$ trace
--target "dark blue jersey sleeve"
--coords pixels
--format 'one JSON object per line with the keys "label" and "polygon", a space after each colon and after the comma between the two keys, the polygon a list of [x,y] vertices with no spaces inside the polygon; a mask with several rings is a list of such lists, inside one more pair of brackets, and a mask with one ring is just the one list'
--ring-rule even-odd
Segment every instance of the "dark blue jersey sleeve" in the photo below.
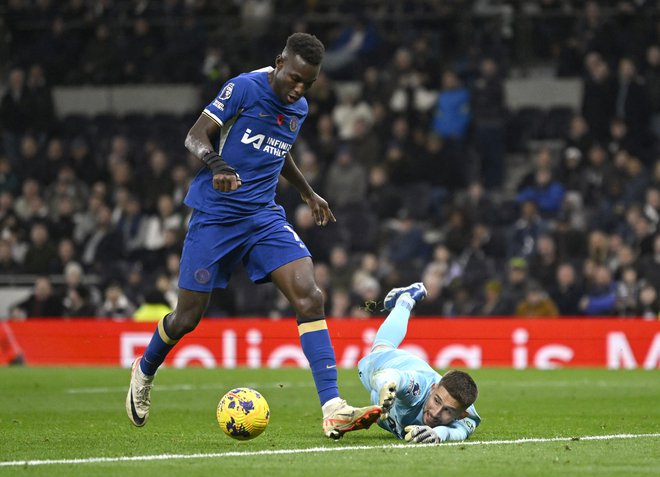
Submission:
{"label": "dark blue jersey sleeve", "polygon": [[213,101],[202,112],[215,121],[221,127],[242,110],[245,103],[250,80],[239,76],[231,79],[226,83]]}

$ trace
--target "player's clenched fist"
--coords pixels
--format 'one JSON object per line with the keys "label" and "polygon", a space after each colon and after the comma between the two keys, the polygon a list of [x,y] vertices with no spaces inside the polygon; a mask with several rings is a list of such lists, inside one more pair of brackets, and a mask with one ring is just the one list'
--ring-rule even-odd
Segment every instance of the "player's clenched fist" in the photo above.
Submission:
{"label": "player's clenched fist", "polygon": [[239,188],[242,184],[241,178],[234,168],[227,164],[217,152],[211,151],[206,154],[202,157],[202,161],[207,165],[211,171],[213,176],[213,188],[223,192],[230,192]]}
{"label": "player's clenched fist", "polygon": [[230,192],[238,189],[242,185],[242,181],[238,173],[231,173],[217,174],[213,176],[213,187],[218,190],[222,192]]}
{"label": "player's clenched fist", "polygon": [[428,426],[411,425],[405,427],[404,431],[406,432],[405,436],[405,440],[409,442],[416,443],[440,443],[441,441],[440,437],[432,428]]}
{"label": "player's clenched fist", "polygon": [[390,382],[381,387],[379,394],[379,404],[382,408],[383,412],[381,416],[382,419],[387,419],[389,412],[394,405],[396,397],[396,383]]}

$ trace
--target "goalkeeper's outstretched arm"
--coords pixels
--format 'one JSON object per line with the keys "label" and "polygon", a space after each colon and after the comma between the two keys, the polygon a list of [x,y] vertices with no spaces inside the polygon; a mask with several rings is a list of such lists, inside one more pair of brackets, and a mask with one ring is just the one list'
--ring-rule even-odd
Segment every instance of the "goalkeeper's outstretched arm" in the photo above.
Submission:
{"label": "goalkeeper's outstretched arm", "polygon": [[468,416],[455,421],[449,425],[443,426],[438,426],[434,428],[434,432],[436,432],[442,441],[458,441],[467,439],[474,431],[480,422],[480,418],[477,416]]}
{"label": "goalkeeper's outstretched arm", "polygon": [[406,433],[404,439],[412,443],[437,443],[449,441],[461,441],[466,439],[473,433],[475,428],[479,425],[480,420],[478,416],[470,416],[457,420],[448,425],[437,426],[433,428],[422,425],[412,425],[405,428]]}

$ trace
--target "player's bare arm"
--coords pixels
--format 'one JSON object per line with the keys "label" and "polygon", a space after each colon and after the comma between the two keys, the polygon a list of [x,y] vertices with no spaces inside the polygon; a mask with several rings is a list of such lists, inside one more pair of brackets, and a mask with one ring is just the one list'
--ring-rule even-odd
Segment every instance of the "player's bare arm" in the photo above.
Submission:
{"label": "player's bare arm", "polygon": [[287,152],[281,174],[286,179],[297,189],[303,199],[311,209],[313,216],[317,225],[325,226],[329,221],[336,222],[336,219],[329,207],[327,201],[315,193],[298,168],[291,154]]}
{"label": "player's bare arm", "polygon": [[242,182],[238,173],[222,159],[220,155],[214,151],[211,140],[220,134],[221,130],[221,126],[205,114],[201,114],[186,136],[185,143],[185,147],[205,164],[212,171],[213,177],[213,185],[214,189],[224,192],[229,192],[237,189],[241,186]]}

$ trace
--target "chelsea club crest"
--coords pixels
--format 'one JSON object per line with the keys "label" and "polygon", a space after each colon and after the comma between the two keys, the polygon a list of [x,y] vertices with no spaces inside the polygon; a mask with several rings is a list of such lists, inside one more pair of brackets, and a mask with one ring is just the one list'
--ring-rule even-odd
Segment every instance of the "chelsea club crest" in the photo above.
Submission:
{"label": "chelsea club crest", "polygon": [[289,126],[291,131],[294,132],[298,129],[299,123],[298,118],[294,116],[290,120]]}

